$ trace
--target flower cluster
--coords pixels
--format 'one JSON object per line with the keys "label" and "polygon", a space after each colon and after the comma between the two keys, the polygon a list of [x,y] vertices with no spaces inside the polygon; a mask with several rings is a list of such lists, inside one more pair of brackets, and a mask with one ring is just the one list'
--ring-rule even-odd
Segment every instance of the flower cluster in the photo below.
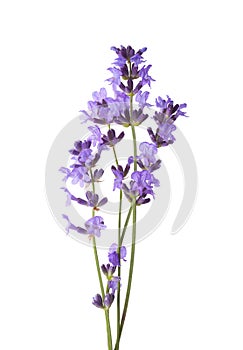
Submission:
{"label": "flower cluster", "polygon": [[176,129],[174,123],[179,116],[186,116],[186,113],[182,111],[187,105],[185,104],[175,104],[168,95],[167,100],[163,100],[160,96],[156,100],[156,105],[159,109],[159,112],[155,112],[153,118],[158,126],[155,133],[153,132],[152,128],[148,128],[148,132],[150,137],[152,141],[157,147],[166,146],[170,144],[174,143],[175,139],[174,135],[172,134]]}
{"label": "flower cluster", "polygon": [[148,48],[142,48],[136,52],[130,45],[126,47],[122,46],[120,48],[114,47],[110,48],[118,55],[114,62],[114,66],[109,69],[113,76],[108,80],[112,84],[114,91],[121,90],[128,95],[134,95],[138,93],[144,85],[148,84],[150,87],[151,81],[155,80],[148,74],[148,73],[152,65],[142,65],[145,61],[142,55]]}
{"label": "flower cluster", "polygon": [[[80,234],[88,235],[89,239],[93,241],[96,262],[101,288],[101,293],[96,294],[93,299],[93,305],[107,312],[113,303],[116,294],[120,296],[121,280],[121,266],[126,260],[127,250],[122,241],[127,230],[125,225],[121,236],[121,209],[123,200],[128,200],[134,213],[133,220],[138,207],[155,199],[155,188],[161,184],[154,174],[161,166],[161,161],[158,157],[158,148],[172,144],[175,140],[173,133],[176,129],[175,122],[179,116],[187,116],[185,110],[186,104],[175,104],[169,96],[165,99],[158,96],[155,100],[155,111],[151,119],[157,125],[154,131],[152,127],[146,128],[151,142],[144,141],[140,143],[137,152],[136,137],[136,128],[150,117],[144,110],[152,106],[149,102],[149,92],[144,87],[151,88],[151,84],[154,80],[150,75],[151,64],[146,65],[143,55],[147,49],[143,48],[136,51],[130,46],[111,47],[117,56],[108,71],[113,75],[106,80],[112,85],[113,96],[108,95],[107,90],[103,87],[98,91],[94,92],[86,110],[81,110],[81,121],[91,123],[88,127],[89,135],[86,140],[77,140],[69,152],[71,156],[69,167],[61,167],[60,171],[65,174],[64,181],[66,185],[62,188],[67,196],[66,204],[70,205],[72,201],[91,209],[91,217],[85,221],[83,227],[77,226],[72,223],[67,215],[62,216],[67,221],[66,232],[75,231]],[[113,174],[113,191],[120,191],[118,235],[117,240],[109,247],[108,258],[109,263],[99,266],[95,238],[101,236],[101,232],[107,228],[102,217],[94,214],[109,201],[107,197],[100,198],[96,191],[96,185],[103,179],[104,171],[99,165],[99,161],[103,153],[111,150],[114,155],[114,162],[111,167],[111,174]],[[125,131],[118,132],[117,128],[131,128],[134,147],[132,154],[128,154],[126,164],[120,164],[117,153],[119,146],[125,139]],[[77,197],[72,192],[71,187],[77,184],[85,190],[85,194]],[[131,249],[130,270],[134,260],[134,248]],[[131,280],[128,280],[127,296],[129,299],[131,284]],[[123,319],[125,318],[128,301],[126,301],[123,313]],[[102,272],[106,279],[106,288],[103,287]],[[110,336],[108,331],[108,344],[111,344]],[[127,224],[130,218],[131,210],[126,220]],[[120,298],[119,296],[117,305],[119,309]],[[107,326],[109,330],[109,322],[106,317]],[[120,337],[116,340],[119,344]]]}

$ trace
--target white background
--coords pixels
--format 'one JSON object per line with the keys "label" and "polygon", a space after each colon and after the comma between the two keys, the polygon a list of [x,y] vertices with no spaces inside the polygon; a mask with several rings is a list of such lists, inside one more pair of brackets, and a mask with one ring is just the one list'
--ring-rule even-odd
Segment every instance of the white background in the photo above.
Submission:
{"label": "white background", "polygon": [[[106,69],[114,57],[109,47],[130,44],[137,48],[147,46],[146,59],[154,65],[150,72],[157,79],[153,86],[153,94],[169,94],[180,102],[187,102],[190,119],[180,120],[180,127],[190,144],[197,161],[200,182],[197,201],[193,214],[183,230],[176,235],[170,235],[170,228],[176,211],[170,213],[170,220],[137,247],[135,274],[130,307],[120,349],[212,350],[217,349],[242,350],[243,302],[242,270],[243,266],[242,243],[242,106],[242,19],[239,1],[174,1],[159,2],[152,0],[147,2],[129,1],[87,1],[10,1],[2,1],[0,10],[1,54],[1,208],[0,264],[1,268],[0,311],[0,346],[2,350],[106,349],[104,318],[102,312],[91,305],[91,298],[98,290],[92,251],[66,236],[53,219],[46,202],[44,186],[45,164],[49,149],[57,133],[85,106],[93,91],[100,88],[108,75]],[[179,171],[176,175],[182,184]]]}

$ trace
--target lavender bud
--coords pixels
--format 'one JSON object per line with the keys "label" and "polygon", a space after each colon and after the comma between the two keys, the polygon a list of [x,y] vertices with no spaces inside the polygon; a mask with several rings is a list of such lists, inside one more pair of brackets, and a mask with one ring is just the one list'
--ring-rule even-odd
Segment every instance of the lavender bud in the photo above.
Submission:
{"label": "lavender bud", "polygon": [[108,295],[107,293],[104,299],[104,304],[107,309],[109,309],[112,304],[114,300],[114,294],[112,294],[108,293]]}
{"label": "lavender bud", "polygon": [[96,294],[94,298],[93,296],[93,299],[92,304],[98,308],[104,309],[102,308],[104,308],[102,298],[100,294]]}

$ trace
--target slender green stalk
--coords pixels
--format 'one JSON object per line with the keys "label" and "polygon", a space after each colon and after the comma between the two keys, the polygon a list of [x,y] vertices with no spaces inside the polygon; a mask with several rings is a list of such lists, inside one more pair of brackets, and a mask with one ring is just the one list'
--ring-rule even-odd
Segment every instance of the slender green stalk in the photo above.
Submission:
{"label": "slender green stalk", "polygon": [[[104,287],[101,274],[100,266],[97,249],[95,236],[92,237],[94,255],[95,257],[96,268],[97,270],[100,287],[102,298],[104,301],[105,294]],[[110,323],[109,314],[109,310],[104,309],[105,313],[106,325],[107,334],[108,350],[112,350],[112,337]],[[90,174],[92,183],[92,188],[94,194],[95,192],[95,187],[93,174],[91,168],[90,170]],[[96,216],[95,215],[95,212],[93,208],[92,210],[92,217]]]}
{"label": "slender green stalk", "polygon": [[94,253],[96,266],[98,274],[98,276],[100,287],[102,298],[103,300],[105,296],[105,295],[103,283],[101,274],[99,261],[97,249],[96,244],[96,240],[94,236],[92,237],[93,247]]}
{"label": "slender green stalk", "polygon": [[125,321],[126,318],[129,301],[131,289],[133,273],[134,265],[135,254],[136,238],[136,202],[135,199],[132,207],[133,209],[133,220],[132,239],[131,254],[130,267],[129,272],[127,289],[124,307],[121,320],[120,329],[119,335],[116,341],[115,350],[119,350],[119,344],[121,336]]}
{"label": "slender green stalk", "polygon": [[128,212],[126,220],[124,226],[121,237],[121,245],[122,245],[126,231],[130,218],[132,212],[133,206],[131,205]]}
{"label": "slender green stalk", "polygon": [[117,154],[116,153],[115,146],[112,147],[113,151],[115,160],[117,167],[119,163],[118,162]]}
{"label": "slender green stalk", "polygon": [[111,350],[113,349],[112,342],[112,337],[110,324],[109,311],[110,310],[105,310],[106,325],[107,335],[108,345],[108,349]]}
{"label": "slender green stalk", "polygon": [[[125,321],[126,318],[129,301],[131,289],[133,272],[134,266],[135,253],[136,241],[136,200],[134,197],[132,204],[133,217],[132,238],[131,254],[129,272],[127,288],[126,294],[123,311],[120,326],[120,330],[116,340],[115,350],[119,350],[119,345],[121,336]],[[131,94],[130,97],[130,115],[131,127],[133,140],[133,144],[134,166],[134,171],[138,170],[137,169],[137,145],[135,128],[133,124],[132,118],[133,114],[133,94]],[[129,62],[129,67],[130,75],[131,77],[131,62]]]}
{"label": "slender green stalk", "polygon": [[134,171],[137,171],[137,147],[136,134],[134,125],[131,125],[133,139],[134,155]]}
{"label": "slender green stalk", "polygon": [[[122,232],[122,236],[121,234],[120,223],[119,226],[119,232],[118,236],[119,240],[118,247],[118,254],[120,254],[120,248],[122,245],[122,244],[126,231],[130,218],[132,211],[132,204],[127,215],[127,216]],[[121,333],[120,326],[120,305],[121,301],[120,292],[120,282],[118,282],[117,297],[117,339],[121,340],[120,339],[120,335]],[[118,266],[118,277],[121,278],[121,268],[122,267]],[[119,350],[119,342],[118,342],[115,349],[118,350]],[[121,211],[121,207],[119,210],[119,214]],[[122,192],[121,190],[121,194],[122,196]]]}

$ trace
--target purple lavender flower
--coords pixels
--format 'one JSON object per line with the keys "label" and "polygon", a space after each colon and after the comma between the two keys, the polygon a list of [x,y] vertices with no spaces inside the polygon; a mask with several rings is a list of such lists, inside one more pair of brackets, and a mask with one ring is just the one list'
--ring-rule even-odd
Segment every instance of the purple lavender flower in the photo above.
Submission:
{"label": "purple lavender flower", "polygon": [[171,129],[170,133],[169,132],[170,137],[167,136],[167,141],[162,137],[159,134],[159,128],[157,128],[155,134],[150,126],[147,130],[152,142],[159,148],[160,147],[168,146],[168,145],[173,143],[175,140],[174,136],[171,133],[171,132],[175,130],[176,128],[173,124],[169,124],[171,125]]}
{"label": "purple lavender flower", "polygon": [[133,62],[137,65],[138,65],[145,62],[145,61],[142,56],[142,54],[148,49],[145,47],[143,48],[138,50],[136,54],[135,55],[131,57],[131,62]]}
{"label": "purple lavender flower", "polygon": [[134,94],[133,89],[133,81],[131,78],[127,79],[127,85],[124,85],[122,81],[119,86],[121,90],[127,94],[127,95]]}
{"label": "purple lavender flower", "polygon": [[[111,49],[115,51],[118,57],[116,58],[114,63],[115,67],[109,68],[109,70],[114,76],[108,79],[108,80],[112,85],[115,92],[119,88],[126,94],[130,96],[136,95],[145,84],[147,84],[150,86],[151,81],[153,81],[152,77],[147,74],[152,65],[147,66],[143,66],[140,70],[139,65],[145,62],[142,55],[146,50],[146,48],[142,48],[135,53],[135,50],[130,46],[125,47],[121,45],[121,48],[112,47]],[[135,86],[134,81],[141,78]]]}
{"label": "purple lavender flower", "polygon": [[108,199],[106,197],[102,198],[99,202],[99,196],[91,191],[87,191],[86,193],[87,203],[88,206],[92,207],[97,210],[97,208],[98,208],[104,205],[108,202]]}
{"label": "purple lavender flower", "polygon": [[148,118],[148,114],[144,114],[142,109],[140,107],[138,110],[136,109],[133,110],[132,115],[132,119],[130,116],[130,112],[128,108],[126,108],[123,113],[120,113],[120,115],[115,117],[114,120],[114,122],[125,127],[127,127],[131,125],[137,126],[141,124],[142,122]]}
{"label": "purple lavender flower", "polygon": [[123,111],[127,108],[129,108],[129,96],[121,91],[117,90],[114,90],[115,96],[116,105],[119,107],[118,110],[119,112]]}
{"label": "purple lavender flower", "polygon": [[74,148],[68,151],[74,156],[70,158],[76,162],[69,167],[72,168],[82,168],[81,171],[83,172],[87,172],[90,168],[95,166],[98,161],[100,157],[100,151],[96,152],[95,151],[91,149],[91,141],[90,140],[86,140],[82,141],[76,141],[74,144]]}
{"label": "purple lavender flower", "polygon": [[[127,199],[131,202],[135,199],[139,197],[141,191],[139,189],[135,181],[130,181],[129,186],[129,188],[127,184],[123,183],[122,185],[122,189]],[[144,191],[144,188],[141,189],[143,193],[141,194],[145,197],[148,193]]]}
{"label": "purple lavender flower", "polygon": [[104,308],[102,298],[100,294],[96,294],[94,298],[93,296],[93,299],[92,304],[98,308],[104,309],[102,308]]}
{"label": "purple lavender flower", "polygon": [[87,201],[84,200],[80,198],[78,198],[71,194],[71,192],[65,187],[60,188],[64,190],[64,191],[67,195],[66,207],[70,205],[72,200],[77,202],[78,203],[82,205],[87,205]]}
{"label": "purple lavender flower", "polygon": [[[134,89],[134,85],[132,77],[131,79],[130,77],[127,81],[127,85],[125,85],[121,82],[119,86],[121,90],[127,94],[129,96],[137,94],[141,89],[143,87],[143,83],[142,81],[138,82],[138,83]],[[145,83],[144,84],[145,86]]]}
{"label": "purple lavender flower", "polygon": [[122,185],[122,188],[125,195],[130,202],[132,202],[135,198],[136,200],[136,204],[139,205],[148,203],[150,200],[150,198],[147,198],[147,195],[151,195],[154,197],[153,185],[154,186],[159,187],[159,180],[158,180],[147,170],[143,170],[141,171],[136,171],[132,173],[131,177],[132,179],[129,184],[130,188],[125,184]]}
{"label": "purple lavender flower", "polygon": [[80,165],[84,167],[88,170],[91,168],[95,167],[100,158],[101,150],[100,148],[97,152],[93,151],[91,155],[87,158],[82,160],[81,158],[78,158],[78,162],[80,162],[80,164],[75,164],[75,166],[80,166]]}
{"label": "purple lavender flower", "polygon": [[[176,127],[171,119],[167,120],[164,117],[164,119],[158,126],[155,133],[153,132],[152,128],[148,128],[147,130],[152,141],[157,147],[166,146],[170,144],[174,143],[175,139],[174,135],[172,134],[176,129]],[[158,119],[159,115],[157,112],[156,116]]]}
{"label": "purple lavender flower", "polygon": [[113,302],[115,297],[114,298],[114,294],[108,293],[105,295],[104,302],[104,304],[107,310],[108,309],[109,309]]}
{"label": "purple lavender flower", "polygon": [[104,303],[100,294],[96,294],[93,298],[92,304],[98,308],[104,309],[109,309],[113,302],[115,297],[114,298],[114,294],[108,293],[107,293],[104,298]]}
{"label": "purple lavender flower", "polygon": [[152,188],[153,188],[153,185],[157,187],[159,186],[159,180],[156,179],[150,172],[146,170],[141,170],[143,171],[136,171],[132,173],[131,177],[134,181],[136,185],[140,196],[143,194],[145,188],[147,194],[151,194],[154,195]]}
{"label": "purple lavender flower", "polygon": [[124,67],[122,69],[121,67],[122,76],[124,80],[131,78],[133,80],[138,79],[139,77],[139,72],[138,65],[137,65],[133,63],[131,66],[131,69],[130,73],[127,65],[122,66]]}
{"label": "purple lavender flower", "polygon": [[80,165],[73,165],[72,164],[71,169],[63,167],[60,168],[59,171],[67,175],[62,180],[66,182],[70,177],[72,180],[72,184],[76,184],[79,183],[82,188],[85,184],[90,182],[90,179],[86,168]]}
{"label": "purple lavender flower", "polygon": [[122,140],[125,134],[122,131],[116,138],[116,134],[114,129],[109,129],[107,135],[102,135],[102,145],[109,145],[107,146],[113,147]]}
{"label": "purple lavender flower", "polygon": [[167,95],[167,100],[163,100],[160,96],[156,99],[156,106],[160,108],[160,112],[164,115],[166,119],[172,119],[174,122],[179,116],[183,116],[187,117],[186,112],[183,112],[182,109],[187,107],[187,105],[186,103],[182,104],[179,105],[179,104],[174,105],[174,103],[171,98]]}
{"label": "purple lavender flower", "polygon": [[150,128],[147,129],[150,137],[152,141],[157,147],[166,146],[173,143],[176,139],[172,133],[177,129],[174,123],[179,116],[183,116],[187,117],[186,113],[181,110],[186,107],[186,104],[178,104],[174,105],[174,103],[168,95],[166,101],[159,96],[156,100],[156,106],[161,109],[159,112],[155,112],[153,118],[158,126],[155,132]]}
{"label": "purple lavender flower", "polygon": [[143,87],[145,85],[148,84],[150,88],[151,86],[151,82],[154,81],[155,81],[152,77],[148,75],[148,72],[152,66],[153,65],[149,65],[147,66],[143,66],[141,70],[140,69],[140,74],[139,74],[142,80],[141,81]]}
{"label": "purple lavender flower", "polygon": [[118,288],[118,285],[120,281],[120,277],[116,276],[113,276],[111,280],[108,281],[108,288],[111,289],[112,289],[112,294],[115,294],[115,292]]}
{"label": "purple lavender flower", "polygon": [[147,104],[147,100],[149,96],[149,92],[147,91],[143,92],[140,90],[136,95],[135,101],[136,101],[141,109],[143,109],[145,107],[151,107],[152,105],[148,103]]}
{"label": "purple lavender flower", "polygon": [[108,254],[109,262],[115,266],[120,266],[120,261],[121,259],[125,261],[126,253],[127,253],[126,248],[125,246],[120,247],[120,256],[119,258],[118,249],[118,245],[115,243],[114,243],[110,246]]}
{"label": "purple lavender flower", "polygon": [[122,183],[123,179],[127,176],[128,173],[130,168],[130,164],[127,164],[124,170],[120,164],[117,168],[114,166],[112,166],[111,169],[113,173],[115,176],[114,184],[113,188],[113,192],[116,188],[121,189],[122,187]]}
{"label": "purple lavender flower", "polygon": [[91,236],[95,236],[100,237],[100,231],[106,228],[106,227],[104,224],[103,218],[99,216],[95,216],[85,222],[85,225],[86,229],[73,225],[70,221],[68,217],[68,216],[63,214],[63,218],[68,222],[66,229],[66,231],[68,234],[70,230],[74,230],[78,232],[78,233],[87,234]]}
{"label": "purple lavender flower", "polygon": [[83,110],[79,111],[83,114],[81,114],[81,119],[85,122],[89,120],[95,123],[99,124],[108,125],[112,123],[114,115],[114,110],[116,110],[115,102],[117,102],[115,100],[109,97],[107,97],[107,92],[105,88],[101,88],[99,92],[94,92],[92,96],[93,97],[93,101],[89,101],[88,104],[88,108],[89,112]]}
{"label": "purple lavender flower", "polygon": [[139,147],[139,149],[141,153],[139,157],[139,158],[143,163],[146,166],[144,167],[149,167],[151,163],[155,163],[156,162],[156,158],[155,156],[157,153],[158,152],[156,147],[154,145],[147,142],[142,142]]}
{"label": "purple lavender flower", "polygon": [[176,130],[176,126],[175,125],[168,122],[164,122],[166,123],[161,124],[157,130],[157,132],[160,138],[164,140],[167,144],[172,144],[175,140],[175,136],[171,133]]}
{"label": "purple lavender flower", "polygon": [[99,206],[100,207],[104,205],[108,202],[108,199],[105,197],[100,200],[98,194],[93,193],[92,191],[88,191],[86,192],[86,196],[87,200],[81,199],[83,198],[78,198],[71,194],[71,192],[66,188],[62,188],[67,194],[67,200],[66,204],[67,206],[71,204],[71,200],[75,201],[80,204],[94,208],[95,210],[99,210]]}
{"label": "purple lavender flower", "polygon": [[125,127],[129,127],[131,125],[130,122],[130,115],[129,108],[126,108],[123,112],[118,115],[114,117],[114,122],[120,125],[123,125]]}
{"label": "purple lavender flower", "polygon": [[161,162],[161,160],[156,160],[155,154],[156,156],[157,152],[157,147],[153,144],[146,142],[144,142],[140,144],[139,149],[141,152],[139,156],[137,158],[137,162],[141,169],[147,170],[150,172],[152,172],[160,168]]}
{"label": "purple lavender flower", "polygon": [[87,171],[87,168],[84,167],[80,165],[72,165],[69,173],[68,178],[72,178],[72,184],[77,184],[78,182],[80,186],[83,187],[84,187],[85,184],[90,183],[90,178]]}
{"label": "purple lavender flower", "polygon": [[115,166],[112,166],[112,171],[115,176],[115,178],[113,188],[113,192],[116,188],[121,189],[122,187],[122,182],[124,177],[124,173],[122,168],[119,169],[119,165],[117,169],[116,170]]}
{"label": "purple lavender flower", "polygon": [[138,126],[139,125],[145,120],[148,118],[148,114],[144,114],[142,109],[141,108],[139,109],[134,109],[133,112],[132,117],[132,121],[131,121],[134,126]]}
{"label": "purple lavender flower", "polygon": [[120,85],[122,73],[121,70],[115,67],[111,67],[107,69],[112,73],[113,76],[110,78],[106,80],[111,84],[112,84],[113,90],[116,90],[118,85]]}
{"label": "purple lavender flower", "polygon": [[94,182],[99,182],[99,181],[103,175],[104,174],[104,170],[102,169],[97,169],[94,171],[93,178]]}
{"label": "purple lavender flower", "polygon": [[99,145],[102,141],[102,134],[100,128],[96,125],[94,126],[89,126],[88,128],[91,133],[92,134],[88,137],[88,141],[92,141],[91,142],[93,146]]}
{"label": "purple lavender flower", "polygon": [[88,234],[92,236],[95,236],[100,237],[101,233],[100,231],[106,229],[106,226],[104,225],[104,221],[102,217],[98,216],[97,216],[92,217],[92,218],[85,222],[85,226]]}
{"label": "purple lavender flower", "polygon": [[[82,153],[84,152],[85,154],[90,153],[92,152],[90,148],[91,144],[91,142],[89,141],[76,141],[74,144],[74,148],[68,151],[71,153],[71,154],[77,157],[82,157]],[[87,155],[86,156],[87,158]]]}
{"label": "purple lavender flower", "polygon": [[106,265],[102,264],[104,265],[101,265],[101,269],[104,274],[107,278],[108,280],[112,280],[111,279],[116,270],[116,266],[108,264]]}
{"label": "purple lavender flower", "polygon": [[[88,166],[83,166],[83,165],[76,162],[77,163],[71,165],[70,168],[71,169],[63,167],[62,167],[58,170],[66,175],[63,179],[66,183],[69,178],[72,179],[71,183],[74,184],[80,183],[78,184],[82,187],[86,186],[85,185],[85,184],[89,184],[91,181],[90,177],[88,173],[90,167],[95,165],[95,164],[98,160],[98,156],[95,156],[93,160],[89,165],[89,168]],[[94,182],[96,182],[100,181],[101,177],[103,176],[104,170],[102,169],[97,169],[94,171],[93,178]]]}
{"label": "purple lavender flower", "polygon": [[144,62],[142,55],[147,49],[148,48],[143,48],[139,50],[135,53],[135,51],[131,46],[127,46],[127,48],[126,49],[122,44],[120,48],[112,47],[111,46],[111,50],[115,51],[118,56],[115,61],[115,62],[113,63],[122,68],[127,61],[129,62],[133,62],[137,65],[138,65],[143,62]]}
{"label": "purple lavender flower", "polygon": [[67,220],[67,224],[66,229],[67,234],[69,234],[69,231],[72,230],[79,232],[77,233],[87,234],[87,231],[84,229],[80,227],[76,226],[70,222],[70,220],[67,215],[64,215],[63,213],[62,217],[66,220]]}
{"label": "purple lavender flower", "polygon": [[152,184],[150,184],[151,175],[148,171],[144,170],[142,171],[137,171],[133,172],[131,176],[132,180],[134,180],[133,185],[133,191],[136,190],[136,191],[140,196],[144,194],[145,190],[147,194],[154,194],[152,188]]}

